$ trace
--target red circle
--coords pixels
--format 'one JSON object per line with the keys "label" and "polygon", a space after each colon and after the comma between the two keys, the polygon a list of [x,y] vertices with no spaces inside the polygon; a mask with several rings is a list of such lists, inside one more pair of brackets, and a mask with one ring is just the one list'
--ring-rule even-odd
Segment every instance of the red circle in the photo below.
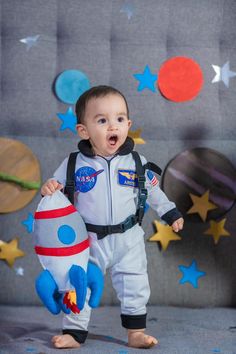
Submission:
{"label": "red circle", "polygon": [[177,102],[182,102],[187,101],[192,99],[198,95],[203,85],[204,80],[202,71],[199,65],[193,60],[187,57],[173,57],[163,63],[160,69],[158,77],[158,85],[161,92],[163,96],[172,101]]}

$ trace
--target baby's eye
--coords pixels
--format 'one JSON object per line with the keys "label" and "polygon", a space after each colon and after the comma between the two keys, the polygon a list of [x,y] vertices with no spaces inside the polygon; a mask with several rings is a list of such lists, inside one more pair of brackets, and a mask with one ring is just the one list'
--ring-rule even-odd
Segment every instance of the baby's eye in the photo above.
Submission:
{"label": "baby's eye", "polygon": [[123,117],[118,117],[118,122],[123,122],[125,118]]}
{"label": "baby's eye", "polygon": [[106,123],[106,119],[105,118],[101,118],[98,120],[98,124],[105,124]]}

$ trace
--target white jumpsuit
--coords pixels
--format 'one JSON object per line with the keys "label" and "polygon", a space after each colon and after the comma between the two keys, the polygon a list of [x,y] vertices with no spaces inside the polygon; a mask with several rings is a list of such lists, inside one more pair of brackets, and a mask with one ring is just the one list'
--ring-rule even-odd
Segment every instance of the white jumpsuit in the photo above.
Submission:
{"label": "white jumpsuit", "polygon": [[[86,151],[80,148],[80,152],[77,156],[75,172],[75,206],[86,223],[98,225],[112,225],[121,223],[130,215],[136,213],[138,191],[135,170],[135,162],[130,152],[116,155],[109,159],[99,156],[86,156]],[[96,234],[89,232],[91,258],[101,269],[104,274],[109,267],[112,283],[121,304],[122,325],[127,328],[145,328],[146,308],[150,293],[147,271],[147,264],[144,240],[144,230],[137,224],[124,233],[108,235],[99,241]],[[159,186],[158,180],[151,171],[146,171],[146,187],[148,191],[148,197],[147,202],[157,213],[161,217],[168,213],[170,224],[180,217],[174,203],[170,202]],[[64,316],[62,329],[87,331],[90,315],[90,308],[86,302],[84,309],[78,315],[72,314]],[[65,186],[68,157],[66,158],[55,172],[53,177]],[[147,163],[144,157],[140,155],[143,164]]]}

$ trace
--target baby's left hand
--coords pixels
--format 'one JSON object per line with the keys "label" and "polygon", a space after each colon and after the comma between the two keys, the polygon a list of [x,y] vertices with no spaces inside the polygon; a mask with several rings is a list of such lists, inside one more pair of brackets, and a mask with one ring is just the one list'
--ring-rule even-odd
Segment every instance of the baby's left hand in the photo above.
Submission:
{"label": "baby's left hand", "polygon": [[176,220],[172,225],[172,227],[173,231],[177,232],[183,229],[184,219],[182,218],[180,218]]}

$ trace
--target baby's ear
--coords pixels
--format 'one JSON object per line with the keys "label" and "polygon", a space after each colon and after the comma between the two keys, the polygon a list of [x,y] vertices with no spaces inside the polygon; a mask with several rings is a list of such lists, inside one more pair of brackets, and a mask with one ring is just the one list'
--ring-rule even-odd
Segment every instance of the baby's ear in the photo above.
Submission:
{"label": "baby's ear", "polygon": [[131,127],[133,122],[129,119],[128,122],[128,127],[130,128]]}
{"label": "baby's ear", "polygon": [[89,139],[89,134],[88,134],[86,126],[82,124],[77,124],[76,127],[77,132],[80,137],[80,138],[88,140],[86,139]]}

